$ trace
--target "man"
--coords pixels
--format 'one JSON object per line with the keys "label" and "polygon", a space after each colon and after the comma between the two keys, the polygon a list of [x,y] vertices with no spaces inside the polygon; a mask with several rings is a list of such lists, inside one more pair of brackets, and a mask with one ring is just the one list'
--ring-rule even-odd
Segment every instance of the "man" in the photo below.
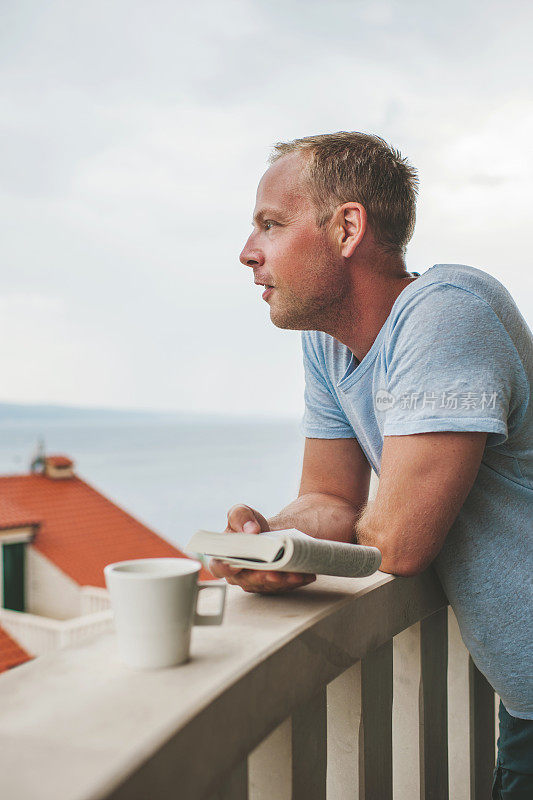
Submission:
{"label": "man", "polygon": [[[245,505],[233,506],[228,515],[228,530],[256,532],[293,527],[317,537],[377,546],[382,551],[382,571],[404,576],[415,575],[433,563],[460,624],[463,637],[475,661],[502,699],[500,750],[493,797],[533,797],[531,749],[533,723],[530,566],[533,499],[533,411],[530,390],[533,363],[531,334],[508,293],[497,281],[479,270],[459,265],[436,265],[421,276],[406,271],[405,250],[414,228],[417,185],[416,172],[399,153],[377,136],[340,132],[276,145],[270,166],[259,184],[252,231],[239,260],[252,269],[276,327],[301,330],[306,381],[303,429],[306,439],[299,497],[271,520]],[[234,569],[214,560],[212,573],[251,592],[281,592],[314,581],[314,576]],[[381,477],[375,502],[366,504],[371,468]]]}

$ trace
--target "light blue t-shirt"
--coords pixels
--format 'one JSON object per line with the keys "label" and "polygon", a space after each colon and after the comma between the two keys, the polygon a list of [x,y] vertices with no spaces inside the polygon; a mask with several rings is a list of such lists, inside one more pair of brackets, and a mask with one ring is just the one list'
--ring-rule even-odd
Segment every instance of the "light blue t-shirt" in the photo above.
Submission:
{"label": "light blue t-shirt", "polygon": [[533,719],[533,589],[531,580],[533,517],[533,404],[530,396],[533,367],[533,342],[531,333],[507,290],[491,276],[467,265],[436,265],[403,289],[366,357],[359,363],[348,348],[326,333],[310,331],[302,333],[306,386],[302,432],[309,438],[357,438],[372,468],[379,474],[384,436],[441,431],[487,431],[487,444],[478,476],[433,565],[457,617],[464,641],[474,659],[513,716]]}

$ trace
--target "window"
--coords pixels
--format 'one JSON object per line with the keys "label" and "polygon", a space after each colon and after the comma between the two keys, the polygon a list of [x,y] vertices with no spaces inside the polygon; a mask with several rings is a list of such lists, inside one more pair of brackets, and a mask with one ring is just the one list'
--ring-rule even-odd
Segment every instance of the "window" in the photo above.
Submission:
{"label": "window", "polygon": [[3,608],[19,611],[25,611],[25,542],[3,544]]}

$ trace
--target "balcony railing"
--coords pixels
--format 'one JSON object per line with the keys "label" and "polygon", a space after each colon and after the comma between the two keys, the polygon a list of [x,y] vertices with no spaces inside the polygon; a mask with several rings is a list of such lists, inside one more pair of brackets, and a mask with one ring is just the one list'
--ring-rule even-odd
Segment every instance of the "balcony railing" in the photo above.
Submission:
{"label": "balcony railing", "polygon": [[198,628],[194,630],[190,663],[176,668],[145,672],[132,671],[120,663],[113,634],[107,633],[0,675],[0,796],[16,800],[171,800],[290,800],[405,800],[424,799],[487,800],[494,760],[494,693],[469,659],[441,588],[431,570],[414,578],[396,578],[380,573],[365,579],[319,578],[317,582],[292,594],[273,596],[250,595],[230,586],[225,623],[219,628]]}
{"label": "balcony railing", "polygon": [[112,611],[108,610],[87,613],[81,616],[65,620],[58,620],[37,615],[4,609],[0,609],[0,625],[30,654],[35,656],[47,654],[72,645],[92,637],[96,634],[113,629]]}
{"label": "balcony railing", "polygon": [[87,614],[91,614],[110,609],[110,600],[108,591],[103,588],[91,586],[83,586],[80,591],[80,611],[82,615]]}

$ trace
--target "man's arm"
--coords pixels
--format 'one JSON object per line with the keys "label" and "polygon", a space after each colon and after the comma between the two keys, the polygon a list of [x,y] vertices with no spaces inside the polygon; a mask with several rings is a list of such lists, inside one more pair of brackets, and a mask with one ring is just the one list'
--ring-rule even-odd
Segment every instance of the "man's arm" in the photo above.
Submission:
{"label": "man's arm", "polygon": [[370,481],[370,467],[356,439],[306,439],[299,493],[298,498],[269,521],[270,530],[279,530],[293,527],[315,537],[344,542],[354,542],[354,526],[367,501]]}
{"label": "man's arm", "polygon": [[439,553],[448,532],[472,487],[479,470],[487,436],[484,432],[436,432],[397,436],[385,436],[379,486],[375,500],[368,505],[355,527],[356,541],[361,544],[376,546],[383,552],[380,570],[398,575],[409,576],[423,571]]}
{"label": "man's arm", "polygon": [[[360,513],[368,489],[369,469],[355,440],[307,440],[300,497],[271,521],[275,529],[294,527],[315,536],[376,546],[382,551],[382,571],[407,576],[423,571],[437,555],[477,476],[486,442],[486,432],[439,432],[385,437],[379,487],[375,500]],[[241,586],[247,591],[281,591],[310,582],[297,575],[244,570],[236,571],[218,562],[212,569],[215,574]],[[252,532],[269,529],[268,521],[247,506],[236,506],[230,512],[228,530],[243,530],[244,524]],[[359,484],[353,477],[358,474]]]}
{"label": "man's arm", "polygon": [[[277,515],[268,520],[257,511],[243,504],[234,505],[228,513],[227,531],[245,531],[250,533],[295,528],[314,537],[347,542],[354,541],[355,524],[367,501],[370,476],[370,467],[356,439],[306,439],[299,496]],[[258,570],[237,570],[219,561],[211,561],[210,570],[216,577],[224,577],[230,583],[240,585],[246,592],[277,592],[300,587],[314,580],[314,576]]]}

